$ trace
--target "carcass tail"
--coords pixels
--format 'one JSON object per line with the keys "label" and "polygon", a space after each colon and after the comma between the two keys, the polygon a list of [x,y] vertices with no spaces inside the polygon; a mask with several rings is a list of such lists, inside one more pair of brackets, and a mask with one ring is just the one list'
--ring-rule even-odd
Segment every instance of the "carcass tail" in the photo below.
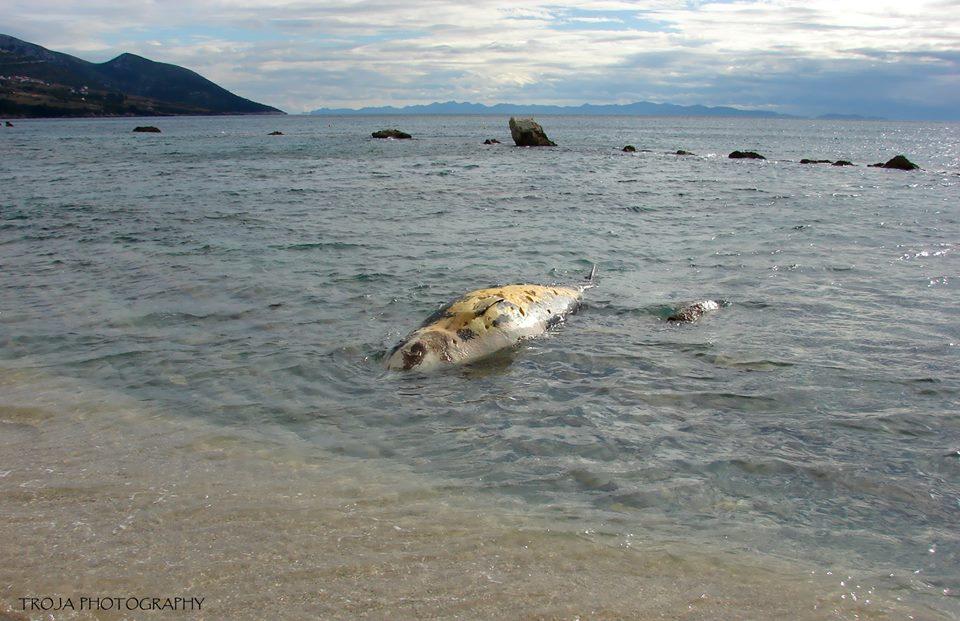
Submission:
{"label": "carcass tail", "polygon": [[582,290],[588,289],[597,286],[596,278],[598,270],[598,264],[593,264],[590,274],[586,277],[586,284],[580,286]]}

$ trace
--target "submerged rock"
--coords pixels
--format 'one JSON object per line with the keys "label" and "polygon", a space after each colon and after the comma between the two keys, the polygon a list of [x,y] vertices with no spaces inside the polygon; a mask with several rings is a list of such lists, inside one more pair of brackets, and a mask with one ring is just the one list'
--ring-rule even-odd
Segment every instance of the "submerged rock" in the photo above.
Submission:
{"label": "submerged rock", "polygon": [[877,167],[890,169],[907,170],[915,170],[921,168],[909,160],[903,155],[898,155],[883,163],[871,164],[870,167]]}
{"label": "submerged rock", "polygon": [[374,132],[371,134],[373,138],[384,139],[412,139],[411,135],[396,129],[386,129]]}
{"label": "submerged rock", "polygon": [[765,160],[765,157],[755,152],[751,151],[734,151],[729,154],[728,158],[733,159],[756,159]]}
{"label": "submerged rock", "polygon": [[14,126],[12,122],[8,121],[5,121],[5,127],[12,127]]}
{"label": "submerged rock", "polygon": [[703,316],[706,312],[718,310],[722,305],[714,300],[706,300],[702,301],[682,304],[671,316],[667,317],[667,321],[688,323],[696,321]]}
{"label": "submerged rock", "polygon": [[636,152],[637,150],[635,146],[631,145],[627,145],[623,147],[622,151],[625,152]]}
{"label": "submerged rock", "polygon": [[691,152],[683,150],[677,150],[674,155],[683,156],[693,156],[696,154]]}
{"label": "submerged rock", "polygon": [[833,166],[852,166],[854,165],[851,161],[841,160],[833,161],[825,159],[801,159],[799,164],[830,164]]}
{"label": "submerged rock", "polygon": [[283,132],[279,131],[274,131],[267,134],[271,136],[284,135]]}
{"label": "submerged rock", "polygon": [[500,144],[502,143],[497,139],[494,138],[490,139],[486,139],[483,144],[487,145],[491,145]]}
{"label": "submerged rock", "polygon": [[154,126],[137,126],[131,131],[139,133],[161,133],[160,129]]}
{"label": "submerged rock", "polygon": [[531,118],[520,118],[510,117],[509,124],[512,138],[517,146],[556,146],[556,144],[547,137],[540,125]]}

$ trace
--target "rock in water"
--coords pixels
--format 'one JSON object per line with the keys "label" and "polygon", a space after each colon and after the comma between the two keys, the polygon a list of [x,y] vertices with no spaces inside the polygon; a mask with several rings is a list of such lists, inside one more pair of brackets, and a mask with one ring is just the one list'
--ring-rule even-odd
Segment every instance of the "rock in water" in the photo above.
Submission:
{"label": "rock in water", "polygon": [[622,151],[625,152],[636,152],[637,150],[635,146],[631,145],[627,145],[623,147]]}
{"label": "rock in water", "polygon": [[283,132],[279,131],[274,131],[272,132],[271,132],[267,135],[273,136],[284,135]]}
{"label": "rock in water", "polygon": [[667,321],[674,322],[692,323],[700,318],[707,312],[718,310],[721,306],[720,302],[713,300],[706,300],[702,301],[687,303],[682,305],[671,315],[667,317]]}
{"label": "rock in water", "polygon": [[501,143],[498,139],[492,138],[494,139],[486,139],[483,144],[486,145],[490,145],[501,144]]}
{"label": "rock in water", "polygon": [[855,166],[852,162],[844,160],[837,160],[831,165],[836,166]]}
{"label": "rock in water", "polygon": [[677,150],[674,155],[683,156],[692,156],[696,154],[685,150]]}
{"label": "rock in water", "polygon": [[731,159],[756,159],[765,160],[765,157],[755,152],[749,151],[733,151],[727,156]]}
{"label": "rock in water", "polygon": [[885,163],[880,163],[869,165],[872,167],[878,167],[890,169],[907,170],[907,171],[919,169],[920,167],[909,160],[903,155],[898,155],[889,160]]}
{"label": "rock in water", "polygon": [[161,133],[160,129],[154,126],[138,126],[133,129],[133,132],[140,133]]}
{"label": "rock in water", "polygon": [[799,164],[832,164],[831,160],[819,159],[801,159]]}
{"label": "rock in water", "polygon": [[546,136],[541,126],[531,118],[520,118],[510,117],[509,124],[512,138],[517,146],[555,146],[557,145]]}
{"label": "rock in water", "polygon": [[412,139],[411,135],[396,129],[386,129],[374,132],[371,134],[373,138],[384,139]]}
{"label": "rock in water", "polygon": [[6,127],[12,127],[14,126],[12,122],[8,121],[6,121],[5,124]]}

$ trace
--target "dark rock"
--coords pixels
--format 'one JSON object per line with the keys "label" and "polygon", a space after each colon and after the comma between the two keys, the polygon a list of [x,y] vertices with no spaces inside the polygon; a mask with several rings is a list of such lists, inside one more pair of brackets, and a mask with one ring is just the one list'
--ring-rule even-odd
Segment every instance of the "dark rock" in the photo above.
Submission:
{"label": "dark rock", "polygon": [[682,150],[677,150],[674,155],[683,156],[691,156],[696,155],[693,153],[688,151]]}
{"label": "dark rock", "polygon": [[495,139],[486,139],[483,144],[488,145],[501,144],[500,140],[493,138]]}
{"label": "dark rock", "polygon": [[799,164],[832,164],[832,161],[823,159],[818,160],[808,159],[801,159]]}
{"label": "dark rock", "polygon": [[133,132],[142,133],[161,133],[161,130],[159,128],[152,126],[138,126],[133,129]]}
{"label": "dark rock", "polygon": [[411,135],[396,129],[377,130],[371,134],[373,138],[384,139],[412,139]]}
{"label": "dark rock", "polygon": [[12,127],[14,126],[12,122],[8,121],[5,122],[5,127]]}
{"label": "dark rock", "polygon": [[283,132],[279,131],[274,131],[272,132],[271,132],[267,135],[273,136],[284,135]]}
{"label": "dark rock", "polygon": [[731,159],[758,159],[763,160],[767,158],[755,152],[749,151],[733,151],[727,156]]}
{"label": "dark rock", "polygon": [[852,162],[844,160],[837,160],[831,165],[836,166],[855,166]]}
{"label": "dark rock", "polygon": [[509,124],[512,138],[517,146],[556,146],[556,144],[547,137],[540,125],[531,118],[520,118],[510,117]]}
{"label": "dark rock", "polygon": [[681,305],[672,315],[668,316],[666,321],[691,323],[699,319],[707,312],[717,310],[721,307],[721,303],[714,300],[704,300],[704,301],[688,303]]}
{"label": "dark rock", "polygon": [[919,166],[911,162],[904,155],[898,155],[886,162],[887,163],[872,165],[875,167],[880,167],[889,169],[908,170],[914,170],[919,169]]}
{"label": "dark rock", "polygon": [[623,147],[622,151],[625,152],[636,152],[637,150],[635,146],[631,145],[627,145]]}

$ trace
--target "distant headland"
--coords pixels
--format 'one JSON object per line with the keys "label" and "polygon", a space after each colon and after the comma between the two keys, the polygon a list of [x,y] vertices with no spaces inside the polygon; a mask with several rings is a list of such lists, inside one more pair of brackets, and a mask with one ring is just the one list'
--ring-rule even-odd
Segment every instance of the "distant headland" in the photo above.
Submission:
{"label": "distant headland", "polygon": [[188,69],[175,65],[156,62],[127,52],[105,63],[93,63],[0,33],[0,116],[16,118],[45,117],[158,116],[177,115],[270,114],[285,114],[278,109],[240,97]]}

